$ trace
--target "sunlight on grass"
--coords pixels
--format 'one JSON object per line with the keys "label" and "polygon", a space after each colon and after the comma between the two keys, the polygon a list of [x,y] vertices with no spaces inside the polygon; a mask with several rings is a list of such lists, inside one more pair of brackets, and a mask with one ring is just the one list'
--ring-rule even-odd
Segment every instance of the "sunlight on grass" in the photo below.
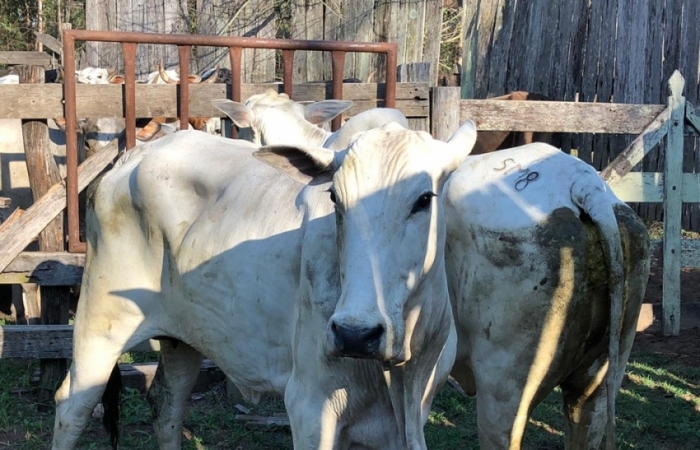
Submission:
{"label": "sunlight on grass", "polygon": [[634,361],[629,364],[630,370],[628,374],[630,381],[642,386],[652,389],[660,389],[664,391],[678,399],[688,402],[693,403],[696,411],[700,411],[700,395],[694,392],[690,389],[697,389],[697,385],[692,384],[686,380],[671,373],[667,369],[654,367]]}
{"label": "sunlight on grass", "polygon": [[559,436],[563,436],[564,432],[556,429],[544,422],[532,419],[530,419],[529,422],[530,424],[540,428],[549,433],[555,435]]}
{"label": "sunlight on grass", "polygon": [[639,401],[641,403],[648,403],[647,399],[643,397],[639,394],[633,391],[623,388],[621,388],[619,392],[620,394],[628,396],[635,400]]}

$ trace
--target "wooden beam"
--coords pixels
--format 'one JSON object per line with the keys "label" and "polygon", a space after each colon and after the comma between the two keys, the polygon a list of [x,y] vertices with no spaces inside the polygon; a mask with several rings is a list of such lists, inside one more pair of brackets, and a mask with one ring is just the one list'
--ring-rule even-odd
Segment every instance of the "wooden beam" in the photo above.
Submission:
{"label": "wooden beam", "polygon": [[527,101],[471,100],[462,100],[460,104],[460,121],[471,119],[476,121],[479,130],[502,131],[524,131],[629,134],[640,134],[665,109],[664,105],[621,104],[605,103]]}
{"label": "wooden beam", "polygon": [[678,335],[680,331],[680,295],[681,253],[682,185],[684,140],[683,129],[686,113],[683,92],[685,81],[679,71],[675,70],[669,81],[670,96],[668,98],[668,107],[671,112],[667,137],[664,171],[664,224],[663,247],[664,262],[663,273],[663,320],[662,327],[664,335]]}
{"label": "wooden beam", "polygon": [[[631,172],[611,187],[616,195],[625,202],[662,203],[664,200],[664,181],[663,173],[657,172]],[[681,195],[683,203],[700,203],[700,174],[696,173],[683,173],[681,178],[682,190]]]}
{"label": "wooden beam", "polygon": [[[21,87],[17,85],[4,85],[0,92],[0,118],[23,118],[27,119],[63,117],[63,86],[59,84],[45,84],[28,87]],[[76,88],[77,117],[123,117],[123,85],[86,85],[78,84]],[[177,99],[177,91],[180,85],[153,85],[137,84],[136,89],[136,117],[177,117],[178,106]],[[224,117],[223,113],[212,106],[211,101],[215,99],[227,98],[225,84],[196,84],[190,86],[190,116]],[[427,83],[398,83],[397,88],[397,107],[408,116],[428,116],[429,104]],[[352,114],[383,104],[384,84],[355,84],[349,83],[344,85],[344,99],[356,101],[357,105],[351,110]],[[326,83],[308,83],[294,86],[294,99],[298,101],[312,101],[330,98],[330,90]],[[245,99],[252,95],[271,89],[281,91],[283,85],[277,84],[242,85],[242,98]]]}
{"label": "wooden beam", "polygon": [[33,51],[0,51],[0,64],[15,65],[28,65],[49,66],[51,63],[51,57],[48,53]]}
{"label": "wooden beam", "polygon": [[[690,102],[686,102],[686,109],[685,114],[686,122],[690,124],[694,129],[695,133],[700,133],[700,113]],[[688,134],[686,131],[686,135]]]}
{"label": "wooden beam", "polygon": [[[19,255],[34,238],[41,231],[66,207],[66,191],[64,181],[51,187],[45,195],[25,211],[18,209],[0,226],[0,246],[3,250],[0,254],[0,272],[4,271],[9,264]],[[91,156],[78,167],[78,188],[81,192],[117,155],[117,142],[113,143]]]}
{"label": "wooden beam", "polygon": [[73,327],[68,325],[10,325],[0,327],[0,358],[41,359],[72,358],[72,343]]}
{"label": "wooden beam", "polygon": [[[73,325],[5,325],[0,328],[0,358],[35,359],[41,359],[72,358],[73,344]],[[156,340],[149,340],[139,344],[129,351],[139,352],[160,350],[160,343]]]}
{"label": "wooden beam", "polygon": [[61,252],[22,252],[7,266],[4,272],[0,274],[0,284],[33,283],[43,286],[69,286],[81,283],[85,258],[85,254],[80,254]]}
{"label": "wooden beam", "polygon": [[459,115],[460,91],[460,87],[436,87],[431,90],[432,94],[431,107],[432,112],[430,120],[431,133],[434,138],[446,142],[459,127],[461,123]]}
{"label": "wooden beam", "polygon": [[667,107],[663,112],[656,117],[633,141],[630,145],[626,148],[601,172],[601,176],[611,187],[620,182],[623,177],[630,172],[635,165],[639,163],[650,150],[665,136],[668,131],[668,123],[671,113]]}
{"label": "wooden beam", "polygon": [[[50,150],[50,144],[48,127],[46,119],[26,120],[22,121],[23,140],[30,185],[34,202],[36,202],[49,191],[52,186],[61,182],[61,176],[53,155]],[[30,301],[25,302],[25,315],[28,324],[58,325],[67,324],[69,320],[69,304],[71,296],[70,288],[63,286],[44,286],[39,289],[37,296],[40,300],[38,314],[33,317],[28,313],[31,309],[26,306]],[[39,393],[39,410],[47,409],[46,403],[51,400],[55,392],[55,386],[59,385],[65,375],[67,368],[67,359],[44,359],[40,362],[41,376],[41,387]],[[63,223],[63,216],[59,214],[40,232],[38,242],[40,251],[49,252],[61,252],[65,250],[65,243]],[[28,83],[44,83],[44,68],[38,66],[18,66],[19,84]]]}
{"label": "wooden beam", "polygon": [[62,44],[56,39],[48,34],[42,33],[35,31],[34,33],[38,41],[40,42],[50,50],[58,54],[58,55],[62,55]]}

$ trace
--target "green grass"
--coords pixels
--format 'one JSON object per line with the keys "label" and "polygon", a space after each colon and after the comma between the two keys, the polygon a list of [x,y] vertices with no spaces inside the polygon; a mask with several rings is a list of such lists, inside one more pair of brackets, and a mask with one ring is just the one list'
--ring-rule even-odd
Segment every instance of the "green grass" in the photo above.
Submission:
{"label": "green grass", "polygon": [[[657,354],[633,354],[628,367],[628,374],[617,402],[618,418],[618,449],[667,450],[694,450],[700,447],[700,368],[683,365],[682,360]],[[287,428],[250,429],[234,419],[238,412],[225,399],[222,385],[202,395],[191,398],[189,412],[184,424],[184,448],[190,450],[235,450],[291,448],[291,434]],[[0,392],[0,449],[36,450],[47,448],[53,427],[53,413],[38,413],[35,395],[30,380],[38,364],[34,362],[0,360],[0,382],[3,388]],[[425,432],[430,450],[479,449],[476,428],[476,403],[474,399],[462,397],[451,388],[445,388],[436,400]],[[535,450],[564,448],[564,421],[561,412],[559,393],[555,392],[535,409],[526,433],[524,448]],[[148,404],[137,390],[127,389],[124,399],[121,449],[156,449],[157,445],[151,426]],[[107,436],[98,419],[92,419],[77,449],[109,449]],[[251,408],[251,414],[266,415],[285,411],[281,399],[266,399],[261,405]]]}

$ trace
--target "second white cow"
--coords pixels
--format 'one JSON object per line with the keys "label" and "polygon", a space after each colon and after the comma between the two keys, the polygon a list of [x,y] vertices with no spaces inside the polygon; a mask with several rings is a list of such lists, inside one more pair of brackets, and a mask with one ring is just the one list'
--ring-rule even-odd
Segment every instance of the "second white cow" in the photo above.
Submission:
{"label": "second white cow", "polygon": [[[89,202],[87,262],[74,330],[74,359],[68,376],[58,392],[53,450],[72,449],[105,387],[118,357],[132,346],[154,336],[165,336],[156,390],[150,392],[160,449],[180,449],[183,406],[196,379],[204,353],[238,384],[254,391],[284,393],[291,376],[286,397],[296,448],[341,449],[426,449],[422,428],[435,390],[445,380],[453,362],[456,340],[447,291],[443,252],[445,232],[441,202],[443,185],[474,144],[475,128],[470,122],[459,130],[449,144],[435,141],[426,133],[412,132],[395,125],[364,133],[339,153],[316,147],[263,147],[189,131],[180,132],[130,151],[100,181]],[[114,419],[119,408],[106,401],[106,417]]]}

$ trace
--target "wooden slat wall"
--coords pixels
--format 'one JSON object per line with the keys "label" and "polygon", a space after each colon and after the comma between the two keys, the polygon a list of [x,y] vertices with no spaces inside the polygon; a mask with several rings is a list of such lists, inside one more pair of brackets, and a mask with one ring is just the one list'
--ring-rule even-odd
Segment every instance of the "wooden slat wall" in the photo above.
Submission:
{"label": "wooden slat wall", "polygon": [[[58,84],[39,84],[31,86],[7,85],[0,86],[0,118],[50,118],[63,116],[63,87]],[[123,85],[78,85],[76,91],[77,117],[123,117]],[[136,117],[176,117],[178,108],[177,97],[178,85],[152,85],[138,84],[136,88]],[[429,116],[429,89],[427,83],[397,83],[396,107],[408,117],[426,120]],[[212,106],[211,100],[225,98],[227,86],[223,84],[199,84],[190,86],[190,116],[220,116],[223,114]],[[351,116],[372,107],[382,106],[385,93],[385,84],[357,84],[353,83],[344,85],[344,97],[355,102],[347,115]],[[295,85],[293,99],[299,101],[320,100],[332,98],[331,83],[310,83]],[[282,90],[282,84],[251,84],[242,86],[242,98],[245,99],[252,95],[264,92],[269,89]]]}
{"label": "wooden slat wall", "polygon": [[[197,0],[197,34],[208,35],[241,36],[252,36],[262,38],[277,38],[278,20],[274,1],[264,0]],[[276,60],[274,50],[254,49],[243,50],[242,65],[243,70],[242,77],[244,83],[259,83],[275,81]],[[230,67],[227,48],[198,47],[197,52],[197,61],[193,67],[193,71],[199,71],[216,66],[223,67]]]}
{"label": "wooden slat wall", "polygon": [[[465,24],[463,54],[462,98],[485,99],[519,89],[541,93],[555,100],[609,103],[665,104],[668,95],[667,82],[674,70],[679,69],[688,81],[684,94],[689,102],[700,105],[700,87],[697,76],[699,66],[700,30],[696,25],[700,12],[700,3],[696,0],[599,0],[591,2],[576,0],[553,2],[549,0],[483,0],[479,2],[465,2]],[[571,134],[565,136],[562,145],[564,150],[576,149],[579,157],[601,170],[631,141],[632,136],[613,136],[602,134]],[[697,137],[686,137],[684,172],[700,172]],[[700,231],[700,204],[684,204],[682,227]],[[649,154],[642,165],[645,172],[663,172],[664,142],[660,147]],[[659,204],[637,205],[639,213],[647,219],[661,220],[663,207]]]}
{"label": "wooden slat wall", "polygon": [[[315,40],[334,40],[381,42],[397,42],[399,46],[398,63],[431,62],[431,80],[436,80],[442,17],[442,0],[292,0],[288,11],[281,9],[275,11],[275,17],[268,16],[270,22],[276,23],[276,37]],[[313,52],[297,51],[295,55],[294,82],[328,80],[331,76],[330,55]],[[373,81],[384,81],[384,57],[368,54],[347,53],[344,76],[358,78],[364,81],[373,73]],[[265,0],[249,0],[248,5],[256,10],[266,10],[272,2]],[[247,82],[270,81],[274,73]]]}
{"label": "wooden slat wall", "polygon": [[[93,30],[105,30],[162,33],[185,33],[189,31],[189,22],[187,0],[86,0],[86,28]],[[159,60],[163,60],[164,64],[169,67],[177,65],[177,50],[175,46],[168,46],[148,44],[140,44],[137,49],[136,73],[138,77],[143,77],[156,68]],[[121,70],[123,66],[120,44],[89,42],[86,46],[86,60],[84,65],[96,67],[114,67]]]}
{"label": "wooden slat wall", "polygon": [[[188,0],[86,0],[86,21],[88,29],[170,33],[194,32],[204,35],[220,35],[289,38],[315,40],[337,40],[379,42],[398,42],[400,50],[398,63],[431,62],[431,80],[436,80],[437,76],[442,18],[442,0],[294,0],[287,3],[264,0],[195,0],[196,11],[187,10]],[[274,50],[248,49],[243,53],[243,82],[248,83],[261,83],[274,81],[281,73],[280,59]],[[297,51],[295,55],[294,82],[329,80],[331,75],[330,55],[319,52]],[[357,77],[366,82],[370,74],[374,73],[373,81],[384,81],[384,56],[348,53],[346,57],[345,77]],[[137,76],[142,77],[154,69],[161,58],[169,68],[177,64],[176,46],[138,45]],[[117,44],[105,43],[88,43],[86,65],[122,68],[121,51]],[[215,66],[230,67],[227,50],[223,48],[199,47],[194,49],[191,61],[192,72],[198,72]]]}

